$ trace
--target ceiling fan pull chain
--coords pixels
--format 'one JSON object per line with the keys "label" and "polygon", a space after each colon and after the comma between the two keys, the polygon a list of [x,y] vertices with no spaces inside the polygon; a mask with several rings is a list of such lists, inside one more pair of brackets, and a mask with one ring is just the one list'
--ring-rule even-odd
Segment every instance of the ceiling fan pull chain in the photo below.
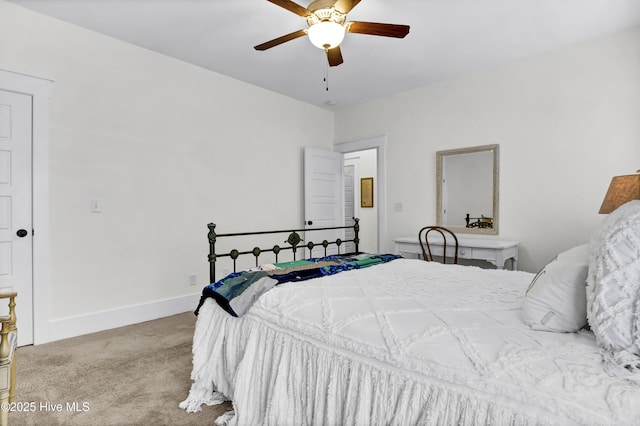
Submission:
{"label": "ceiling fan pull chain", "polygon": [[325,89],[328,93],[329,89],[329,67],[327,62],[325,61],[323,61],[324,65],[325,77],[324,75]]}

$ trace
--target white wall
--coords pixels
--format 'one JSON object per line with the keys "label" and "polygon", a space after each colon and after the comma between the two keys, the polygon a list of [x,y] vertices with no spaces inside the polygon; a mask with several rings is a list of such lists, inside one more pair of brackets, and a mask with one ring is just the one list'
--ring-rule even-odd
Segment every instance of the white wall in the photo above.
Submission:
{"label": "white wall", "polygon": [[[440,150],[498,143],[500,147],[500,238],[521,241],[519,268],[533,272],[540,268],[559,251],[588,240],[591,232],[602,217],[597,213],[612,176],[631,173],[640,167],[640,28],[631,30],[507,65],[446,81],[335,113],[336,140],[353,140],[381,134],[387,134],[387,183],[388,247],[394,237],[413,235],[420,226],[435,223],[435,152]],[[392,207],[395,202],[403,202],[403,212],[395,212]]]}
{"label": "white wall", "polygon": [[[144,306],[149,317],[172,313],[154,305],[168,306],[172,300],[197,295],[208,280],[206,223],[216,221],[219,232],[288,227],[302,223],[302,145],[333,149],[333,113],[45,16],[0,0],[0,68],[54,80],[51,108],[50,161],[50,239],[51,243],[50,302],[51,338],[59,338],[121,325],[129,320],[122,316]],[[90,199],[102,199],[103,213],[90,213]],[[188,286],[188,274],[197,272],[201,286]],[[328,125],[309,133],[319,119]],[[131,321],[150,319],[131,316]]]}

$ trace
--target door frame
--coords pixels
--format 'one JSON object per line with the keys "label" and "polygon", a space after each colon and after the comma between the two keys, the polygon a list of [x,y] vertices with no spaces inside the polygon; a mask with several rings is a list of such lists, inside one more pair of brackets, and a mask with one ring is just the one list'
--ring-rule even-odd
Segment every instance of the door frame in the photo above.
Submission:
{"label": "door frame", "polygon": [[[32,97],[32,224],[34,230],[33,241],[32,275],[33,297],[33,330],[34,344],[47,343],[49,336],[49,288],[50,284],[49,249],[49,182],[48,178],[49,164],[49,106],[52,90],[52,80],[0,69],[0,89],[11,92],[21,93]],[[16,303],[20,303],[19,294]]]}
{"label": "door frame", "polygon": [[377,192],[378,234],[378,253],[387,253],[387,240],[386,183],[386,155],[387,135],[382,135],[368,138],[334,144],[334,150],[338,152],[345,153],[375,149],[377,150]]}

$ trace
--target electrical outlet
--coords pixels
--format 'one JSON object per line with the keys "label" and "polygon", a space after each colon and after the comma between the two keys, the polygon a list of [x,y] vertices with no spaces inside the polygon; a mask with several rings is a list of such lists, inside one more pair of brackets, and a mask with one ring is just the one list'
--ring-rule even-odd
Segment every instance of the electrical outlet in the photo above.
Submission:
{"label": "electrical outlet", "polygon": [[191,273],[189,276],[189,285],[194,286],[192,285],[197,285],[198,279],[198,275],[195,273]]}

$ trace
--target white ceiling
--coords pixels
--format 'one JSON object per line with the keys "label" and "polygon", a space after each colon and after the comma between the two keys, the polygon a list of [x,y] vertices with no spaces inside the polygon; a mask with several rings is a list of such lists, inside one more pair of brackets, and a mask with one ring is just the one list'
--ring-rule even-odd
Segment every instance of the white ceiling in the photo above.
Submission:
{"label": "white ceiling", "polygon": [[[253,46],[308,26],[304,19],[266,0],[8,0],[14,3],[113,37],[324,108],[338,109],[397,93],[469,72],[505,63],[640,25],[640,0],[364,0],[348,14],[347,21],[369,21],[411,25],[407,38],[399,39],[348,33],[341,47],[345,63],[328,69],[328,92],[323,80],[327,71],[325,54],[303,37],[262,52],[254,50]],[[300,0],[299,4],[306,7],[311,0]]]}

